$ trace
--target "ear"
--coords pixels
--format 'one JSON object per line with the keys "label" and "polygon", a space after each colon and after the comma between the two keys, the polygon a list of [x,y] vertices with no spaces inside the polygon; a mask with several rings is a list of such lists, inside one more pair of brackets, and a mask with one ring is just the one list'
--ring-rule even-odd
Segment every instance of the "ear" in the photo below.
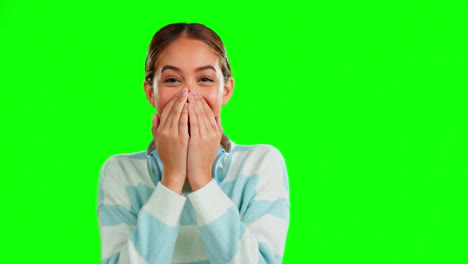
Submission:
{"label": "ear", "polygon": [[229,77],[227,81],[225,82],[223,94],[223,102],[222,104],[223,106],[227,104],[229,101],[232,95],[234,88],[234,81],[233,77]]}
{"label": "ear", "polygon": [[147,81],[145,79],[144,84],[144,91],[147,99],[151,105],[155,108],[156,108],[156,104],[155,103],[156,101],[154,95],[153,85]]}

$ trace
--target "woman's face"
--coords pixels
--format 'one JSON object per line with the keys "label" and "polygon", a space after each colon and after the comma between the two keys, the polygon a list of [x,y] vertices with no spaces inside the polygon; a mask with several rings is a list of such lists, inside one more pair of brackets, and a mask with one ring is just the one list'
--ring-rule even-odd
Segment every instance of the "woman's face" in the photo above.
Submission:
{"label": "woman's face", "polygon": [[221,72],[220,58],[216,55],[211,47],[202,41],[192,39],[185,37],[181,37],[170,44],[160,55],[157,62],[152,86],[145,81],[145,92],[149,101],[158,111],[160,116],[168,102],[179,92],[186,88],[190,91],[193,90],[201,94],[208,104],[213,112],[214,116],[219,116],[221,111],[221,106],[228,102],[232,93],[233,87],[233,79],[230,77],[226,83]]}

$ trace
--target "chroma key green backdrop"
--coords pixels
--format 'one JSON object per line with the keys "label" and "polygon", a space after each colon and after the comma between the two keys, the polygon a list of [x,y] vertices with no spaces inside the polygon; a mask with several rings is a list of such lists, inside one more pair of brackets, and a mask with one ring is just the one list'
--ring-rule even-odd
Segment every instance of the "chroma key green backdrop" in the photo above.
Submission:
{"label": "chroma key green backdrop", "polygon": [[235,85],[233,99],[223,108],[222,124],[227,135],[238,144],[272,144],[280,150],[286,161],[290,182],[291,219],[283,263],[468,263],[467,170],[467,1],[459,1],[239,1],[22,1],[2,0],[0,4],[1,180],[2,218],[2,263],[100,263],[100,244],[97,219],[97,185],[100,168],[108,157],[115,154],[143,151],[151,140],[151,115],[154,111],[143,94],[144,64],[148,45],[154,33],[164,25],[177,22],[194,22],[206,24],[219,34],[225,43],[232,66]]}

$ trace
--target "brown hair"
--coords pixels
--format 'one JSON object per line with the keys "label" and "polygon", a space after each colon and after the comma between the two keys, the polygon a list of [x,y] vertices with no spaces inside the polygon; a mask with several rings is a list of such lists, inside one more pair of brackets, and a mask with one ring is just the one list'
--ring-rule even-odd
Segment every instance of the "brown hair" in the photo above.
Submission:
{"label": "brown hair", "polygon": [[150,44],[146,59],[145,68],[145,80],[152,84],[153,81],[155,68],[158,58],[168,45],[178,38],[183,36],[202,41],[206,43],[213,48],[214,52],[219,56],[221,63],[221,69],[225,82],[231,75],[230,65],[224,45],[219,36],[214,31],[202,24],[194,23],[176,23],[167,25],[160,29],[153,37]]}

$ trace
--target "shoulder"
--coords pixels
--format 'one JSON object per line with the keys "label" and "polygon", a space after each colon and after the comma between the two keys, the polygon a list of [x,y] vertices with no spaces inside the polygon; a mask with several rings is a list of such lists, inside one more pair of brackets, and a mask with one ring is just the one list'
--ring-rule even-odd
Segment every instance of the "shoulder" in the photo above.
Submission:
{"label": "shoulder", "polygon": [[232,169],[236,172],[245,175],[271,175],[271,172],[282,173],[286,173],[286,165],[282,153],[275,147],[268,144],[246,145],[239,145],[235,144],[231,150],[232,160]]}
{"label": "shoulder", "polygon": [[119,154],[110,156],[104,163],[101,168],[100,175],[100,186],[107,182],[111,182],[114,184],[131,185],[135,185],[141,182],[145,182],[150,178],[147,171],[146,158],[146,154],[144,150],[139,152]]}
{"label": "shoulder", "polygon": [[235,145],[232,149],[232,160],[230,179],[234,181],[245,178],[246,186],[249,184],[256,187],[254,189],[258,199],[272,200],[289,197],[289,192],[288,175],[284,158],[279,149],[274,146],[267,144],[259,144],[255,145]]}
{"label": "shoulder", "polygon": [[253,162],[257,164],[262,163],[268,163],[277,162],[284,163],[284,158],[280,151],[275,147],[271,145],[267,144],[246,145],[242,145],[234,144],[231,152],[232,156],[239,160],[243,162]]}
{"label": "shoulder", "polygon": [[231,152],[234,153],[241,153],[244,155],[260,154],[273,153],[277,155],[281,155],[280,151],[275,147],[273,145],[265,144],[245,145],[236,144],[232,143],[232,147]]}
{"label": "shoulder", "polygon": [[142,163],[146,163],[146,155],[144,150],[139,152],[129,153],[112,155],[105,161],[101,168],[101,174],[104,173],[104,174],[110,170],[116,169],[119,170],[126,170],[130,172],[138,167]]}
{"label": "shoulder", "polygon": [[142,151],[138,152],[112,155],[105,161],[101,168],[100,173],[98,186],[99,204],[114,205],[120,205],[130,210],[132,197],[134,198],[137,191],[141,189],[146,193],[150,192],[154,188],[147,170],[146,159],[146,151]]}

